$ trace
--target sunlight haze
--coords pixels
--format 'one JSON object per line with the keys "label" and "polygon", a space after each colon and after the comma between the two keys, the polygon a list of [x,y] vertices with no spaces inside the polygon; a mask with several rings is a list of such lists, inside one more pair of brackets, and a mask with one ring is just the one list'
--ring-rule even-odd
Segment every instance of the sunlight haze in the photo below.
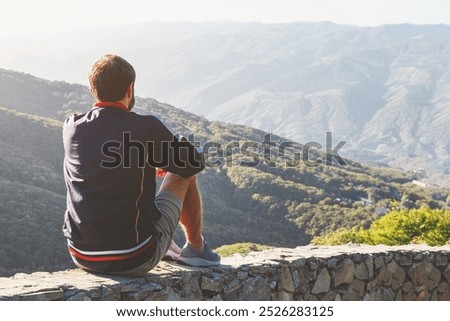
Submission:
{"label": "sunlight haze", "polygon": [[342,24],[350,24],[364,26],[372,26],[384,24],[404,23],[421,24],[450,24],[450,1],[442,0],[380,0],[376,1],[344,0],[318,0],[314,1],[298,0],[213,0],[197,0],[185,1],[181,0],[153,1],[136,0],[127,2],[115,0],[103,1],[91,1],[83,0],[67,2],[50,0],[32,1],[28,0],[6,1],[1,0],[0,5],[0,35],[9,36],[38,32],[47,32],[87,28],[95,26],[129,24],[147,21],[209,21],[224,20],[272,22],[276,23],[298,21],[330,21]]}

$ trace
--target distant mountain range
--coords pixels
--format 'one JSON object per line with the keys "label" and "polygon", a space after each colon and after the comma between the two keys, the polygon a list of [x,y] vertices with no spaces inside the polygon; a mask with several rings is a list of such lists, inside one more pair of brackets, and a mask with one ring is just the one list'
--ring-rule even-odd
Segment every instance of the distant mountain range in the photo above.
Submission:
{"label": "distant mountain range", "polygon": [[326,132],[333,132],[335,139],[348,141],[342,151],[346,156],[359,161],[382,163],[424,173],[421,181],[450,187],[450,40],[450,25],[388,25],[377,27],[359,27],[329,23],[305,23],[271,24],[223,22],[213,23],[171,23],[157,22],[114,27],[110,27],[11,39],[0,39],[0,66],[32,73],[46,78],[86,84],[87,69],[94,60],[106,52],[115,52],[127,58],[137,69],[137,94],[146,97],[153,97],[209,119],[247,125],[301,142],[316,141],[323,142]]}
{"label": "distant mountain range", "polygon": [[[444,207],[448,191],[423,188],[412,183],[416,174],[382,167],[368,166],[346,159],[347,166],[315,166],[306,166],[305,162],[286,167],[286,157],[277,152],[272,156],[273,166],[263,163],[255,167],[239,165],[241,161],[252,161],[251,153],[242,154],[236,146],[242,147],[244,143],[262,142],[266,132],[249,127],[208,120],[152,99],[137,97],[135,110],[139,113],[157,115],[173,132],[185,135],[194,134],[199,143],[214,142],[226,147],[219,167],[209,167],[199,176],[205,216],[205,236],[213,247],[240,242],[253,242],[276,246],[293,247],[309,243],[311,237],[342,228],[370,225],[373,219],[387,212],[395,200],[401,206],[418,207],[424,204],[434,209]],[[88,111],[93,101],[86,86],[44,80],[27,74],[0,69],[0,275],[10,275],[18,272],[42,270],[53,271],[73,266],[67,252],[61,229],[65,204],[65,189],[62,173],[62,122],[69,114]],[[324,153],[311,153],[312,160],[324,159]],[[274,134],[271,138],[277,145],[286,140]],[[180,243],[184,241],[180,232],[175,238]]]}

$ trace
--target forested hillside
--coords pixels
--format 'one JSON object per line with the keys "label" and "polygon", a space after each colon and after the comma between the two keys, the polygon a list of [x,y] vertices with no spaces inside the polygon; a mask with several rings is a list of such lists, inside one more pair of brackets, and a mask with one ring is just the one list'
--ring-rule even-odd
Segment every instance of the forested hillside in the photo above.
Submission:
{"label": "forested hillside", "polygon": [[62,238],[61,227],[65,204],[64,184],[62,174],[62,161],[61,122],[21,113],[0,107],[0,275],[10,275],[16,272],[66,268],[70,259]]}
{"label": "forested hillside", "polygon": [[[293,247],[309,243],[312,237],[341,228],[360,226],[368,227],[373,220],[385,213],[391,200],[395,199],[409,207],[418,207],[425,203],[432,208],[440,208],[445,205],[447,195],[443,191],[423,189],[412,184],[414,174],[387,168],[372,167],[347,160],[347,166],[307,166],[303,163],[287,168],[285,156],[274,154],[273,167],[264,162],[255,167],[243,166],[239,162],[253,159],[239,153],[239,146],[246,142],[261,142],[266,133],[249,127],[210,121],[149,98],[137,98],[135,112],[157,115],[173,132],[188,136],[193,133],[201,145],[214,142],[235,153],[219,159],[224,163],[220,166],[210,167],[199,175],[199,183],[202,190],[205,220],[205,236],[213,247],[240,242],[251,242],[277,246]],[[41,269],[50,271],[73,266],[67,254],[61,228],[65,204],[65,188],[62,176],[62,164],[63,156],[61,136],[62,122],[68,113],[88,111],[92,102],[87,87],[43,80],[24,74],[0,70],[0,122],[0,275],[10,275],[20,271],[30,272]],[[272,141],[279,143],[288,139],[273,135]],[[313,153],[316,160],[324,157],[324,153]],[[183,242],[179,232],[176,237],[179,243]]]}

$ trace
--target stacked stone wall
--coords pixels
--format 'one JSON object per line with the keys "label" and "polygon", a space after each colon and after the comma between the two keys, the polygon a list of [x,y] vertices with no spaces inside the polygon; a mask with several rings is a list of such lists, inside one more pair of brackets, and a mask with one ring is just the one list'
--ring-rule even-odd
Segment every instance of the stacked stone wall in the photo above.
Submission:
{"label": "stacked stone wall", "polygon": [[293,249],[279,248],[225,258],[221,266],[213,268],[193,268],[162,262],[153,271],[142,277],[135,278],[94,275],[86,273],[78,269],[49,273],[18,274],[10,278],[0,278],[0,300],[192,300],[255,300],[259,301],[278,300],[298,301],[375,300],[450,300],[450,247],[405,246],[401,247],[369,246],[352,246],[323,247],[307,246]]}

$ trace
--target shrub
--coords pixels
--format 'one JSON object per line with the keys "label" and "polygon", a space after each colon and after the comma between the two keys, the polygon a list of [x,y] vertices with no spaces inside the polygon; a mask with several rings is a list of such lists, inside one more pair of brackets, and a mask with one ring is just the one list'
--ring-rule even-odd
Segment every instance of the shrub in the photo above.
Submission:
{"label": "shrub", "polygon": [[447,243],[450,237],[450,210],[433,210],[426,207],[408,210],[405,209],[392,211],[383,217],[374,221],[368,230],[361,229],[343,230],[331,233],[325,236],[317,237],[312,240],[312,244],[331,244],[329,245],[344,244],[350,242],[355,243],[397,245],[424,243],[433,246],[443,245]]}

